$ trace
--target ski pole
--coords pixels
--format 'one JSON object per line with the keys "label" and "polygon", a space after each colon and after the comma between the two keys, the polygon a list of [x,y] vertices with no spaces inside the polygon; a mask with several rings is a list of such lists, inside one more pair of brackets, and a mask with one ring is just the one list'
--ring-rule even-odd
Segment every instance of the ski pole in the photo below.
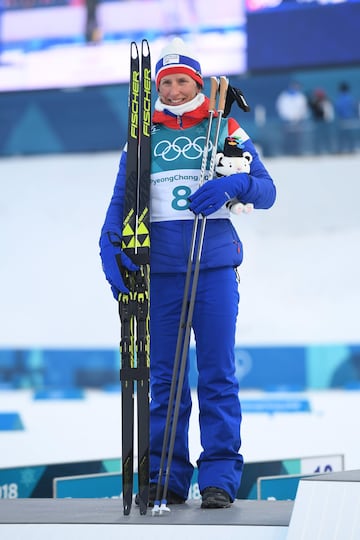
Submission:
{"label": "ski pole", "polygon": [[[196,214],[194,221],[192,237],[188,260],[187,269],[181,313],[180,318],[180,323],[174,360],[173,371],[168,404],[163,441],[156,495],[154,503],[153,514],[157,513],[160,508],[160,496],[162,502],[167,495],[161,484],[164,472],[164,467],[168,448],[172,414],[174,405],[177,381],[183,336],[183,331],[186,323],[187,303],[187,298],[190,287],[190,281],[192,270],[195,247],[196,232],[199,218]],[[216,97],[218,90],[218,82],[216,77],[211,77],[211,87],[209,107],[209,119],[203,154],[200,175],[199,184],[202,185],[204,181],[209,150],[212,123],[215,111]]]}
{"label": "ski pole", "polygon": [[[166,498],[170,476],[170,472],[173,454],[183,385],[192,325],[192,318],[194,309],[206,223],[206,216],[202,216],[195,261],[194,272],[193,267],[196,239],[198,235],[199,221],[199,216],[195,215],[187,268],[182,306],[173,370],[164,434],[163,443],[155,501],[152,514],[160,514],[171,511],[168,507]],[[200,174],[199,187],[204,183],[211,135],[212,124],[215,111],[216,96],[219,88],[218,80],[212,76],[209,110],[209,119]],[[220,93],[217,111],[217,121],[210,162],[208,180],[212,179],[214,174],[216,154],[221,122],[224,110],[228,81],[225,77],[220,77]],[[166,455],[167,453],[167,462],[165,478],[162,494],[161,505],[160,501],[161,485]],[[193,277],[189,302],[188,297],[190,288],[191,276]]]}

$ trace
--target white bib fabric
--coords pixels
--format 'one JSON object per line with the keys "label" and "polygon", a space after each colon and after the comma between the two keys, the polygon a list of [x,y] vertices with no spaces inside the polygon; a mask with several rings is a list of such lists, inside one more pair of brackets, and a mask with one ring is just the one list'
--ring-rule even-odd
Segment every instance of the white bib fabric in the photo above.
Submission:
{"label": "white bib fabric", "polygon": [[[188,208],[189,204],[188,197],[198,189],[199,185],[199,170],[185,169],[180,170],[159,172],[151,175],[151,221],[187,220],[194,219],[194,214]],[[210,219],[229,218],[229,210],[225,207],[222,208],[207,217]],[[218,181],[215,177],[212,181]]]}

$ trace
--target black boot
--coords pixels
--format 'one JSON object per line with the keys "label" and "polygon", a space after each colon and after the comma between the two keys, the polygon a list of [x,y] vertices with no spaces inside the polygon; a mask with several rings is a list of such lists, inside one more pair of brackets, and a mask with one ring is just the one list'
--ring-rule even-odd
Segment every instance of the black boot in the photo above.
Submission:
{"label": "black boot", "polygon": [[220,488],[214,487],[206,487],[202,493],[202,501],[201,508],[227,508],[231,506],[231,499],[228,493],[224,490]]}

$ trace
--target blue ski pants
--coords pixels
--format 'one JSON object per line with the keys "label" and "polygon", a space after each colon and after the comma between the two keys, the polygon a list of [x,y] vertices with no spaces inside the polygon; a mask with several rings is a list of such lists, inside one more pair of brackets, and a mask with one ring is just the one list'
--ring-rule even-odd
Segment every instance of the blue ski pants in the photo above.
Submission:
{"label": "blue ski pants", "polygon": [[[196,356],[198,375],[197,393],[199,404],[199,419],[202,451],[197,461],[199,488],[201,492],[207,487],[212,486],[222,488],[234,499],[240,484],[243,460],[239,451],[241,443],[240,436],[241,413],[238,382],[235,376],[235,359],[234,354],[236,322],[238,310],[239,297],[236,273],[232,267],[200,271],[192,325],[196,344]],[[150,311],[151,357],[150,448],[150,482],[157,483],[158,476],[178,332],[185,280],[185,274],[152,274],[150,281],[151,306]],[[188,377],[189,363],[188,357],[182,393],[172,464],[170,470],[169,489],[187,499],[194,466],[190,463],[188,432],[192,401]]]}

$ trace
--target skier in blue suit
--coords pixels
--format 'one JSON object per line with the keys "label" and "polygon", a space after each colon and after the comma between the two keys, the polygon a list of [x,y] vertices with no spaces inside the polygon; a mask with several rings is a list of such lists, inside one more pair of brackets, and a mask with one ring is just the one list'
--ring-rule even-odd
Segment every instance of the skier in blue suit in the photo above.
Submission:
{"label": "skier in blue suit", "polygon": [[[222,118],[218,147],[221,152],[228,137],[234,138],[240,147],[252,155],[250,173],[239,173],[207,181],[199,188],[200,171],[209,113],[209,99],[204,95],[201,68],[192,51],[181,39],[175,37],[162,52],[155,71],[155,79],[158,96],[155,105],[151,138],[152,157],[150,178],[151,186],[150,333],[151,338],[150,361],[150,505],[154,503],[175,353],[194,215],[207,216],[199,279],[192,324],[196,344],[199,414],[202,451],[197,460],[199,485],[203,508],[221,508],[231,506],[240,485],[243,466],[240,435],[241,415],[238,381],[235,375],[235,337],[239,298],[237,270],[243,259],[242,244],[232,224],[226,202],[233,198],[253,205],[255,209],[266,209],[272,206],[276,197],[275,187],[250,138],[233,118]],[[117,242],[111,243],[111,233],[121,238],[126,170],[126,146],[122,154],[115,186],[100,237],[100,253],[105,274],[116,300],[121,292],[127,292],[115,257],[120,254],[123,266],[132,271],[137,268],[121,250]],[[167,504],[182,503],[187,499],[193,470],[189,457],[188,429],[192,404],[189,382],[185,376],[167,497]]]}

